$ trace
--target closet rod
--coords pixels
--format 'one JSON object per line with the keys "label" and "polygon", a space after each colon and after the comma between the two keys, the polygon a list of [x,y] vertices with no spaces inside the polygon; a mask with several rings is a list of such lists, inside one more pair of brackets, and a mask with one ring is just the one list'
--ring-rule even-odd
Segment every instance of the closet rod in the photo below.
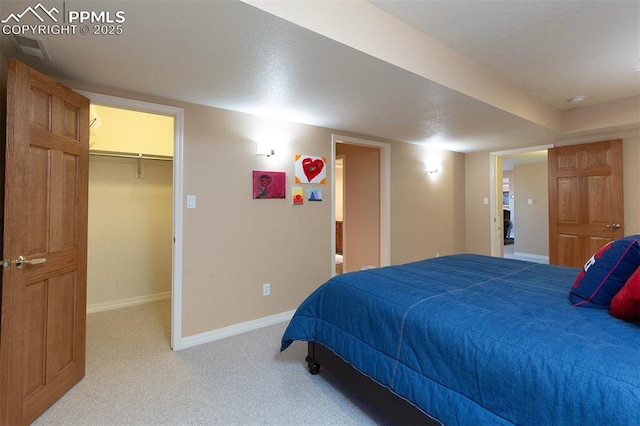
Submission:
{"label": "closet rod", "polygon": [[174,161],[172,156],[155,155],[139,154],[123,152],[108,151],[90,150],[89,153],[91,155],[109,157],[128,158],[144,160]]}

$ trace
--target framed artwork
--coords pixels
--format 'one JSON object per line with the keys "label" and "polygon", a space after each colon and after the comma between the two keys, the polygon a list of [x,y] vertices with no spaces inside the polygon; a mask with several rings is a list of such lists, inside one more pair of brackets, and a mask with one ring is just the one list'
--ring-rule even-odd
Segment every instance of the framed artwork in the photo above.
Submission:
{"label": "framed artwork", "polygon": [[260,171],[253,171],[253,199],[282,199],[286,198],[286,172]]}
{"label": "framed artwork", "polygon": [[295,157],[295,183],[301,183],[326,184],[326,157],[321,157],[311,156],[296,154]]}
{"label": "framed artwork", "polygon": [[309,189],[308,192],[308,201],[322,201],[323,199],[322,189]]}
{"label": "framed artwork", "polygon": [[509,202],[509,191],[503,191],[503,207],[508,207],[510,203]]}
{"label": "framed artwork", "polygon": [[292,187],[292,203],[295,205],[302,205],[304,201],[304,197],[303,196],[304,192],[302,187]]}

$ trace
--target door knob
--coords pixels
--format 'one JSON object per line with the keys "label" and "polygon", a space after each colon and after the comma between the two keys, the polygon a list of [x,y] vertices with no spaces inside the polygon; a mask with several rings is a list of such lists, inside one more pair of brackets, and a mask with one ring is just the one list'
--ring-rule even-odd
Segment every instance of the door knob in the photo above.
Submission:
{"label": "door knob", "polygon": [[23,268],[25,264],[29,264],[33,265],[45,263],[46,262],[46,258],[41,258],[27,259],[23,256],[21,254],[15,261],[16,266],[19,270]]}
{"label": "door knob", "polygon": [[622,226],[619,225],[621,224],[615,223],[611,225],[606,225],[607,228],[618,229]]}

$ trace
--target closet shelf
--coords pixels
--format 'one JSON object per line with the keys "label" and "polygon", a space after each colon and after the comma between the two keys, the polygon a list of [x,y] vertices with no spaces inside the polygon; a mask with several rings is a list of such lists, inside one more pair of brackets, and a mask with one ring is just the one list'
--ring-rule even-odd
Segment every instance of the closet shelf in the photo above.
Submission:
{"label": "closet shelf", "polygon": [[131,153],[123,152],[109,151],[89,150],[89,154],[91,155],[109,157],[128,158],[142,160],[174,161],[172,156],[157,155],[153,155],[138,153]]}

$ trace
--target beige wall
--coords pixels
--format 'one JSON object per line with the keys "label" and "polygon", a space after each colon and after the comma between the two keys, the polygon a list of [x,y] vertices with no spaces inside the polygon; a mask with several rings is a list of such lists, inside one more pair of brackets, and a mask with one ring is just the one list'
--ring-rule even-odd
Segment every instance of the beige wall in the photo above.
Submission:
{"label": "beige wall", "polygon": [[[463,252],[465,248],[465,156],[459,153],[431,150],[422,146],[400,143],[392,144],[391,158],[391,263],[396,264],[443,255]],[[439,173],[425,173],[424,166],[428,161],[440,164]]]}
{"label": "beige wall", "polygon": [[490,204],[483,204],[483,198],[490,198],[490,156],[489,152],[465,154],[465,211],[466,233],[465,237],[466,245],[465,251],[471,253],[487,255],[491,255],[491,223]]}
{"label": "beige wall", "polygon": [[563,116],[563,130],[567,133],[610,128],[616,126],[637,125],[640,117],[640,95],[635,95],[629,97],[601,103],[582,108],[575,108],[564,111]]}
{"label": "beige wall", "polygon": [[[67,81],[67,85],[82,90],[184,108],[184,195],[197,195],[197,209],[183,211],[183,338],[295,309],[304,298],[331,276],[331,234],[333,230],[330,185],[318,185],[324,192],[324,202],[306,202],[301,206],[291,205],[290,189],[293,184],[294,154],[302,154],[331,157],[332,130],[305,125],[289,123],[241,113],[111,90]],[[391,262],[398,263],[463,251],[465,243],[465,156],[459,153],[433,152],[418,146],[391,142]],[[288,192],[286,200],[253,200],[251,194],[251,174],[253,170],[286,171]],[[276,155],[269,157],[256,155],[256,141],[267,133],[277,133],[282,144],[276,147]],[[427,176],[422,165],[433,154],[440,158],[442,172]],[[262,283],[271,282],[271,296],[262,297]],[[334,179],[329,167],[326,178]]]}
{"label": "beige wall", "polygon": [[144,154],[173,156],[173,141],[174,137],[173,118],[161,115],[126,110],[96,105],[91,105],[90,119],[97,119],[91,129],[90,136],[91,149],[96,150],[126,152],[140,153]]}
{"label": "beige wall", "polygon": [[[287,186],[291,187],[293,179],[293,156],[298,153],[330,158],[332,130],[299,124],[287,123],[246,114],[182,103],[185,110],[185,160],[184,193],[198,195],[198,208],[184,213],[183,334],[187,336],[295,309],[304,298],[331,276],[331,236],[332,230],[330,185],[323,186],[326,201],[293,206],[289,197],[285,200],[251,200],[251,170],[279,170],[287,172]],[[461,251],[464,245],[464,158],[462,154],[442,153],[443,173],[429,181],[417,159],[428,154],[423,148],[400,143],[391,143],[391,227],[392,263],[401,263],[430,256]],[[269,129],[279,129],[283,143],[272,157],[257,156],[255,139]],[[262,283],[271,282],[271,296],[262,297]],[[329,169],[326,177],[334,179]]]}
{"label": "beige wall", "polygon": [[346,272],[359,270],[366,266],[380,266],[380,150],[375,148],[339,143],[336,146],[336,155],[344,155],[344,196],[343,245],[344,263],[342,271]]}
{"label": "beige wall", "polygon": [[[514,223],[515,233],[514,252],[542,256],[548,256],[548,205],[547,162],[535,163],[515,164],[514,169],[514,204],[515,218]],[[533,204],[529,204],[529,199],[533,200]]]}
{"label": "beige wall", "polygon": [[625,225],[625,235],[635,235],[640,234],[640,135],[634,138],[630,137],[623,139],[623,157],[624,179],[624,203]]}
{"label": "beige wall", "polygon": [[[197,209],[184,211],[183,262],[183,335],[188,336],[294,309],[315,288],[331,276],[331,241],[332,225],[330,185],[303,185],[305,189],[316,187],[324,189],[324,202],[306,202],[301,206],[292,206],[290,189],[294,182],[294,154],[331,157],[331,132],[325,129],[289,123],[223,110],[193,105],[182,105],[185,109],[184,154],[184,193],[197,195]],[[287,175],[287,199],[252,199],[251,174],[253,170],[285,171]],[[280,132],[281,145],[276,148],[276,155],[269,157],[256,155],[256,140],[265,132]],[[271,296],[262,297],[262,283],[271,283]],[[332,179],[332,171],[328,167],[327,178]]]}
{"label": "beige wall", "polygon": [[[252,200],[251,195],[251,170],[280,170],[286,172],[288,189],[293,183],[293,157],[296,153],[330,157],[332,130],[278,121],[251,115],[71,83],[76,88],[105,94],[182,107],[185,111],[184,148],[184,194],[198,195],[197,210],[184,210],[183,249],[183,337],[188,336],[294,309],[315,288],[331,276],[331,196],[328,184],[323,186],[325,201],[292,207],[289,192],[286,200]],[[434,256],[467,251],[490,255],[490,207],[483,204],[483,197],[489,197],[489,152],[467,154],[433,151],[421,146],[391,142],[391,262],[397,264]],[[625,210],[627,217],[627,231],[640,232],[639,194],[631,178],[639,179],[637,169],[640,162],[637,134],[625,142]],[[256,140],[266,132],[280,132],[282,144],[273,157],[256,156]],[[424,162],[438,156],[441,172],[429,175],[423,171]],[[271,282],[271,296],[263,297],[261,289],[264,282]],[[333,179],[330,168],[326,177]],[[575,139],[573,143],[589,141]]]}

